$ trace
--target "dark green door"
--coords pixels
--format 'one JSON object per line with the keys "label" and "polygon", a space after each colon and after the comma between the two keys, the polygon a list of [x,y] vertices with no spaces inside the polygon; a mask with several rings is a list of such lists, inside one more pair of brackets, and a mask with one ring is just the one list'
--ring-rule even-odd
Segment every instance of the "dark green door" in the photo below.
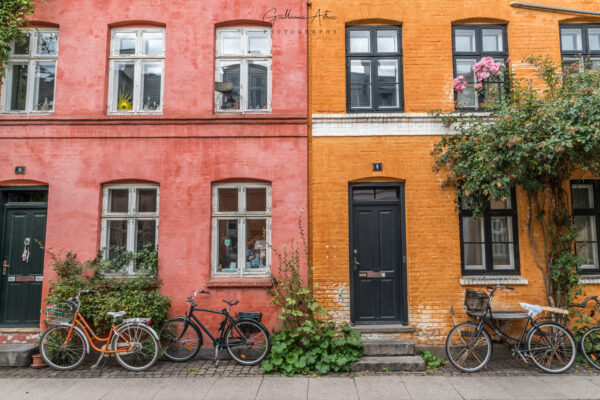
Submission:
{"label": "dark green door", "polygon": [[2,273],[0,281],[0,326],[39,326],[42,286],[44,252],[39,243],[45,243],[46,221],[47,208],[34,203],[4,203],[3,230],[1,248],[1,269]]}

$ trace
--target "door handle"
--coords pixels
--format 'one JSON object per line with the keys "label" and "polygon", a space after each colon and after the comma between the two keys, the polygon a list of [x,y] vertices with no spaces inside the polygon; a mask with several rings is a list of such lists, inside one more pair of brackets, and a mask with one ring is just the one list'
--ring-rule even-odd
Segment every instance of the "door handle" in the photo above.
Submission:
{"label": "door handle", "polygon": [[4,260],[2,266],[2,275],[6,275],[7,274],[7,270],[9,267],[9,266],[6,260]]}
{"label": "door handle", "polygon": [[353,258],[354,266],[354,271],[357,271],[360,264],[357,259],[355,255]]}

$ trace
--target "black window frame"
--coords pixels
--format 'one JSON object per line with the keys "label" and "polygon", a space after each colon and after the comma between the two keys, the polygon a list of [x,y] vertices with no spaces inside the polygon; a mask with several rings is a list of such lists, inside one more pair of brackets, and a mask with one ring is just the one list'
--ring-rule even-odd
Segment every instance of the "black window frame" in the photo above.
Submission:
{"label": "black window frame", "polygon": [[[506,66],[509,53],[507,31],[507,25],[497,24],[460,24],[452,26],[452,45],[453,67],[453,78],[457,78],[457,60],[464,59],[477,58],[477,61],[484,57],[491,57],[495,59],[502,58]],[[482,29],[502,29],[503,51],[497,52],[483,51]],[[455,36],[456,30],[465,30],[467,29],[475,30],[475,43],[476,47],[475,52],[457,52],[456,47]],[[484,111],[481,106],[485,98],[482,92],[478,92],[477,107],[457,107],[458,110],[477,111]],[[508,74],[504,75],[504,90],[508,93]],[[456,105],[458,100],[458,93],[454,92],[454,98]]]}
{"label": "black window frame", "polygon": [[[571,209],[573,217],[578,216],[596,216],[596,234],[597,248],[599,259],[599,267],[592,269],[579,269],[579,273],[582,275],[600,275],[600,201],[600,179],[586,179],[582,180],[570,180]],[[594,205],[593,203],[594,208],[590,209],[575,209],[573,206],[573,185],[580,185],[582,184],[592,185]],[[577,249],[576,243],[574,247],[576,253]]]}
{"label": "black window frame", "polygon": [[[370,25],[368,26],[347,26],[345,30],[346,66],[346,111],[349,113],[385,113],[404,112],[403,64],[402,37],[402,25]],[[376,61],[385,59],[398,61],[398,107],[392,108],[380,108],[376,103],[378,85],[386,85],[376,83],[377,76],[376,69],[373,67]],[[350,65],[352,60],[363,60],[367,59],[371,61],[371,108],[352,108],[351,103],[351,74]],[[397,38],[398,47],[397,52],[381,53],[377,52],[377,30],[396,30],[398,35]],[[350,31],[370,31],[370,53],[350,53]]]}
{"label": "black window frame", "polygon": [[[600,29],[600,24],[588,23],[581,23],[577,24],[559,24],[559,40],[561,52],[561,64],[564,70],[566,58],[577,58],[581,61],[583,61],[583,65],[585,69],[591,69],[591,64],[590,59],[595,56],[600,60],[600,50],[591,51],[589,48],[589,40],[588,29],[593,28]],[[582,39],[582,50],[568,51],[563,50],[562,41],[562,28],[569,29],[581,29]]]}
{"label": "black window frame", "polygon": [[[472,217],[473,213],[460,207],[459,218],[460,250],[461,262],[461,272],[463,276],[485,275],[490,276],[520,275],[520,262],[519,249],[518,226],[518,216],[515,189],[511,188],[511,209],[487,209],[482,217],[484,220],[484,233],[485,269],[471,270],[465,269],[465,244],[463,232],[463,217]],[[491,218],[496,216],[508,216],[512,217],[513,240],[514,255],[514,269],[506,269],[494,270],[493,268]]]}

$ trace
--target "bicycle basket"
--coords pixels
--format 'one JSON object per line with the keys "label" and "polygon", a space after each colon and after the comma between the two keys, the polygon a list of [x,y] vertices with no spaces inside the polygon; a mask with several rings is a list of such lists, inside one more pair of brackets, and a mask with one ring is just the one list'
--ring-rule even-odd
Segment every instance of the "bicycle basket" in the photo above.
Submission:
{"label": "bicycle basket", "polygon": [[489,296],[484,292],[466,289],[465,293],[465,297],[464,306],[468,313],[481,313],[485,312],[488,304]]}
{"label": "bicycle basket", "polygon": [[66,323],[69,324],[73,321],[75,314],[75,310],[71,304],[67,303],[61,303],[49,307],[41,311],[46,312],[46,322],[51,325],[58,325]]}

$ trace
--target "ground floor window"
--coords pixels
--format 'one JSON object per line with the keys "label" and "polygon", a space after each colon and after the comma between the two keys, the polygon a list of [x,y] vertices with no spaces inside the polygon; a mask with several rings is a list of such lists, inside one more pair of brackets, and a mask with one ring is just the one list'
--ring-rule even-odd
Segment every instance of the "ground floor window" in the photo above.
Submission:
{"label": "ground floor window", "polygon": [[212,249],[212,271],[214,276],[233,276],[268,275],[270,268],[270,252],[267,245],[270,241],[271,235],[271,186],[263,183],[224,183],[213,185]]}
{"label": "ground floor window", "polygon": [[460,222],[462,269],[463,275],[481,275],[485,274],[494,275],[519,273],[519,265],[517,231],[517,216],[515,195],[513,189],[511,197],[498,201],[491,201],[489,208],[481,218],[474,218],[470,210],[460,210]]}
{"label": "ground floor window", "polygon": [[[103,256],[107,259],[118,257],[123,250],[136,253],[146,246],[156,248],[158,241],[159,207],[159,186],[147,184],[116,184],[114,185],[105,185],[103,189],[102,230],[101,248],[103,249]],[[125,273],[136,273],[135,261],[131,260],[127,266]]]}
{"label": "ground floor window", "polygon": [[600,272],[599,257],[599,236],[600,204],[599,200],[600,188],[600,180],[585,180],[571,182],[571,194],[574,222],[578,233],[575,245],[576,253],[585,260],[580,269],[581,274],[597,274]]}

